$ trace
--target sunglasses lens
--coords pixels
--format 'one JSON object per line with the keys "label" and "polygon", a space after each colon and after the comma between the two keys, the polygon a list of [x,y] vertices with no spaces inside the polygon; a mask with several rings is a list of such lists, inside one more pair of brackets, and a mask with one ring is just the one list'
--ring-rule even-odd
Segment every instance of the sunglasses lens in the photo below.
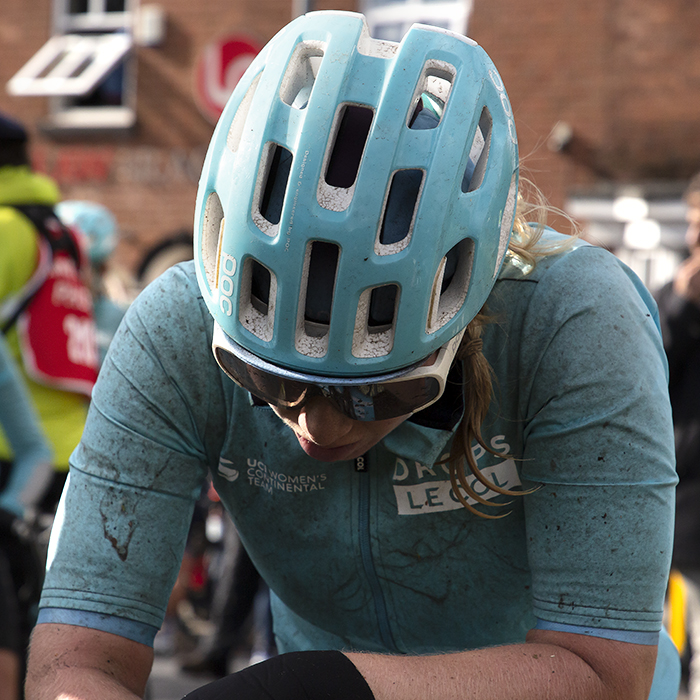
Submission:
{"label": "sunglasses lens", "polygon": [[413,413],[438,398],[441,392],[439,381],[434,377],[423,377],[390,382],[382,382],[360,385],[314,384],[282,377],[252,366],[221,347],[215,347],[215,357],[226,374],[243,388],[269,404],[282,408],[293,408],[300,405],[311,396],[322,396],[330,401],[338,411],[355,420],[364,421],[383,420]]}
{"label": "sunglasses lens", "polygon": [[341,412],[356,420],[366,421],[383,420],[413,413],[440,396],[440,383],[433,377],[425,377],[396,382],[371,384],[362,386],[334,386],[328,397]]}
{"label": "sunglasses lens", "polygon": [[247,364],[234,355],[221,348],[217,347],[215,353],[217,361],[227,375],[243,388],[263,400],[273,405],[286,408],[290,408],[299,405],[308,395],[311,385],[306,383],[282,378]]}

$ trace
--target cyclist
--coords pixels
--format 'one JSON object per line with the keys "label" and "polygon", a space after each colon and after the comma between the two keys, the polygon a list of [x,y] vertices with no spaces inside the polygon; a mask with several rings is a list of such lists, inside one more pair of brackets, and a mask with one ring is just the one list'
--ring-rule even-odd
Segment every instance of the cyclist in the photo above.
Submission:
{"label": "cyclist", "polygon": [[[97,372],[97,351],[94,342],[94,324],[90,292],[85,283],[84,276],[87,263],[79,240],[56,220],[54,209],[59,200],[59,192],[55,181],[31,169],[29,136],[23,125],[0,112],[0,329],[20,373],[54,454],[53,480],[39,508],[50,515],[56,508],[69,468],[69,456],[79,442],[87,415],[88,401]],[[0,463],[4,469],[12,469],[12,451],[4,434],[0,430]]]}
{"label": "cyclist", "polygon": [[101,366],[110,343],[126,310],[110,298],[105,287],[105,278],[108,260],[116,248],[119,233],[116,220],[111,211],[97,202],[78,200],[64,200],[55,206],[56,213],[64,224],[75,227],[81,231],[86,238],[91,271],[90,279],[96,330],[96,339]]}
{"label": "cyclist", "polygon": [[0,470],[0,695],[3,700],[13,700],[20,697],[22,666],[29,639],[28,633],[35,620],[39,589],[41,584],[41,568],[30,569],[35,562],[28,556],[22,532],[18,531],[18,522],[23,520],[30,510],[35,509],[51,480],[52,470],[52,454],[41,429],[30,398],[2,334],[0,334],[0,425],[7,436],[14,455],[13,463]]}
{"label": "cyclist", "polygon": [[54,531],[27,684],[30,699],[74,697],[127,698],[142,693],[152,659],[149,645],[161,621],[180,562],[192,508],[208,470],[257,569],[270,587],[279,655],[196,691],[192,698],[520,698],[647,698],[676,698],[679,664],[672,643],[659,633],[670,553],[675,475],[665,367],[653,302],[635,275],[606,251],[525,222],[536,214],[518,194],[517,142],[511,107],[496,68],[476,43],[441,29],[416,24],[399,44],[372,40],[361,14],[319,11],[295,20],[268,44],[241,79],[215,130],[202,173],[195,215],[195,262],[178,265],[149,286],[129,309],[104,363]]}
{"label": "cyclist", "polygon": [[[700,172],[689,181],[683,197],[687,205],[686,218],[688,225],[685,236],[689,256],[680,265],[673,279],[656,291],[655,298],[658,304],[664,345],[669,364],[669,393],[673,409],[677,470],[679,481],[676,493],[673,564],[675,570],[669,592],[683,595],[670,597],[671,621],[676,622],[687,621],[688,644],[678,644],[687,660],[689,700],[700,700],[700,553],[696,547],[700,530],[696,497],[700,491],[700,408],[693,390],[700,384],[700,366],[695,364],[700,355],[700,347],[698,327],[700,320]],[[680,600],[685,600],[685,605],[679,605]]]}

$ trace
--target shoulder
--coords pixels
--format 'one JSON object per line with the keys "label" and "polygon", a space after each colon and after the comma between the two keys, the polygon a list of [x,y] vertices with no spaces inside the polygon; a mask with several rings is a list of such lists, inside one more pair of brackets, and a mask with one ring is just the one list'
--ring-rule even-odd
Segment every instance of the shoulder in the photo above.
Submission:
{"label": "shoulder", "polygon": [[[630,307],[638,309],[645,318],[651,318],[658,326],[656,305],[651,295],[636,274],[609,251],[582,241],[577,241],[558,252],[540,257],[533,269],[524,269],[511,261],[505,266],[495,287],[493,297],[498,307],[545,314],[552,321],[565,318],[585,311],[604,314],[614,308]],[[543,238],[544,242],[556,245],[567,238],[553,232],[547,232]]]}
{"label": "shoulder", "polygon": [[0,168],[0,202],[7,204],[43,204],[53,206],[60,200],[60,191],[55,181],[47,176],[36,172],[26,166],[5,166]]}
{"label": "shoulder", "polygon": [[498,366],[502,374],[536,372],[546,358],[551,371],[568,383],[574,371],[595,377],[599,370],[626,372],[634,355],[637,369],[643,360],[660,381],[665,382],[666,370],[657,307],[651,295],[636,275],[611,253],[599,247],[578,243],[568,250],[541,258],[535,268],[526,274],[517,270],[505,269],[487,302],[487,318],[491,321],[484,329],[484,351],[492,365]]}
{"label": "shoulder", "polygon": [[658,306],[662,321],[672,322],[675,320],[682,320],[684,323],[693,320],[696,324],[700,316],[700,308],[693,302],[677,294],[674,289],[673,280],[664,285],[659,289],[654,292],[654,298]]}
{"label": "shoulder", "polygon": [[31,222],[14,208],[0,205],[0,299],[12,294],[23,286],[31,276],[37,263],[39,248],[38,236]]}
{"label": "shoulder", "polygon": [[16,246],[26,241],[35,244],[36,233],[35,228],[28,218],[17,209],[12,206],[4,205],[0,204],[0,236],[2,240]]}
{"label": "shoulder", "polygon": [[126,312],[127,323],[132,332],[140,332],[149,337],[154,344],[177,345],[181,348],[207,336],[211,338],[213,323],[204,303],[197,283],[193,262],[189,261],[172,267],[149,284],[139,295]]}
{"label": "shoulder", "polygon": [[25,167],[4,166],[0,168],[0,251],[2,259],[23,259],[28,255],[34,254],[37,244],[37,236],[35,227],[28,218],[12,205],[31,204],[54,205],[59,200],[59,191],[54,181]]}
{"label": "shoulder", "polygon": [[193,261],[175,265],[157,278],[142,291],[128,309],[112,343],[119,352],[111,353],[114,360],[120,359],[128,365],[128,358],[132,357],[147,366],[154,362],[159,369],[180,382],[187,382],[189,377],[208,375],[218,369],[211,351],[213,320],[203,300],[197,283]]}
{"label": "shoulder", "polygon": [[[207,432],[208,415],[215,415],[217,427],[225,411],[221,408],[226,400],[225,382],[211,351],[213,320],[201,299],[192,264],[184,263],[165,272],[148,286],[129,307],[110,345],[93,394],[93,403],[103,413],[118,417],[118,422],[133,426],[135,431],[149,431],[151,436],[161,434],[163,441],[173,440],[174,432],[188,437],[189,448],[196,452],[200,449],[200,440]],[[161,423],[163,416],[167,416],[166,424]]]}
{"label": "shoulder", "polygon": [[655,291],[653,295],[660,307],[664,302],[666,302],[670,299],[675,296],[673,288],[673,281],[669,281]]}
{"label": "shoulder", "polygon": [[170,320],[174,322],[182,316],[189,317],[193,309],[206,309],[197,283],[193,261],[188,261],[171,267],[145,287],[132,304],[129,310],[134,309],[141,314],[149,314],[163,321]]}

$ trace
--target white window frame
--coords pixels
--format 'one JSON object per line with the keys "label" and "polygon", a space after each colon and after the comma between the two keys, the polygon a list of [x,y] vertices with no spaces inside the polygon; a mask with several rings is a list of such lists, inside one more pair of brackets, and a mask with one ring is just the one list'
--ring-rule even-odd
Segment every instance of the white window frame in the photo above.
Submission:
{"label": "white window frame", "polygon": [[119,62],[131,48],[131,37],[122,33],[88,35],[65,34],[52,37],[8,82],[8,89],[12,94],[22,96],[82,96],[88,94]]}
{"label": "white window frame", "polygon": [[[88,0],[87,12],[73,15],[68,12],[69,0],[54,0],[54,36],[8,81],[7,90],[12,95],[50,96],[50,113],[49,126],[60,129],[129,129],[136,122],[134,72],[133,60],[130,56],[134,43],[132,32],[135,0],[125,0],[125,12],[105,12],[106,0]],[[122,87],[122,105],[75,105],[72,100],[89,94],[116,67],[123,62],[125,72]]]}
{"label": "white window frame", "polygon": [[[468,21],[472,10],[473,0],[361,0],[361,8],[367,19],[371,34],[373,38],[399,41],[414,23],[419,23],[437,26],[462,34],[467,34]],[[393,28],[389,36],[383,28]]]}
{"label": "white window frame", "polygon": [[125,10],[121,12],[107,12],[105,8],[108,0],[88,0],[88,8],[86,13],[70,14],[67,8],[70,0],[54,0],[54,25],[56,32],[65,33],[91,31],[100,31],[111,32],[119,30],[128,31],[131,26],[134,1],[130,0],[125,0]]}

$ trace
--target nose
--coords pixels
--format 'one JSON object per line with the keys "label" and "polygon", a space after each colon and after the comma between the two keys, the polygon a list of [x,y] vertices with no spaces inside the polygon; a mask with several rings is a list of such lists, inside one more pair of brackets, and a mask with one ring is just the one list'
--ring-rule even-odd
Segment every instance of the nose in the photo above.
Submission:
{"label": "nose", "polygon": [[298,424],[304,433],[305,437],[321,447],[335,447],[343,444],[342,439],[353,429],[353,421],[335,409],[329,401],[321,397],[314,397],[301,408],[298,417]]}

